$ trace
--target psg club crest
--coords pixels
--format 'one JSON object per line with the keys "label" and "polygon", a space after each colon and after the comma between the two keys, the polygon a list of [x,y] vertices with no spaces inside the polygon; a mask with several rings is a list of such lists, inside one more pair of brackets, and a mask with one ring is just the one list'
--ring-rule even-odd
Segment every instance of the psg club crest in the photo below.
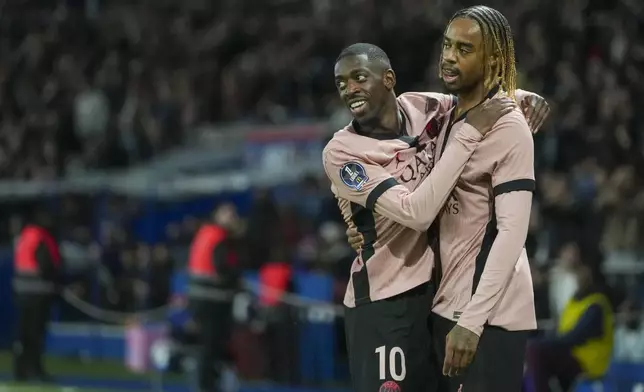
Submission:
{"label": "psg club crest", "polygon": [[368,176],[366,175],[366,171],[362,165],[356,162],[350,162],[345,164],[344,164],[340,170],[340,177],[345,185],[350,188],[358,191],[362,189],[364,184],[368,181]]}
{"label": "psg club crest", "polygon": [[392,381],[386,381],[381,386],[380,385],[379,392],[401,392],[401,388],[400,387],[396,382]]}

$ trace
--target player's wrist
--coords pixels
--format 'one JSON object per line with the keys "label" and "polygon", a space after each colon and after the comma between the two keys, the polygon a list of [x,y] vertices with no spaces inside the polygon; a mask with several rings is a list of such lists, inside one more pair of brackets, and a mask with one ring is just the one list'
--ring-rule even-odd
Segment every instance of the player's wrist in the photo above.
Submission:
{"label": "player's wrist", "polygon": [[470,325],[469,323],[463,322],[460,319],[457,323],[457,325],[468,330],[473,333],[480,337],[483,331],[483,325]]}

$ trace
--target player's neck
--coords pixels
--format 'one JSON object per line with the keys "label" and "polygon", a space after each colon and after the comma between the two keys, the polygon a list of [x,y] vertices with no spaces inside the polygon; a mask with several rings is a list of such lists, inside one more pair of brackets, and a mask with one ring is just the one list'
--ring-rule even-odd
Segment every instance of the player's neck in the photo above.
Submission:
{"label": "player's neck", "polygon": [[400,115],[397,106],[393,108],[389,109],[385,115],[380,119],[380,124],[379,128],[380,132],[390,133],[397,135],[400,133]]}
{"label": "player's neck", "polygon": [[383,136],[394,137],[399,136],[401,127],[401,120],[400,115],[396,101],[394,101],[392,107],[385,107],[384,114],[370,121],[359,123],[361,132],[373,137]]}
{"label": "player's neck", "polygon": [[458,117],[465,113],[482,102],[486,98],[489,93],[489,89],[485,87],[485,86],[482,82],[472,89],[472,90],[458,94],[458,102],[456,108],[456,116]]}

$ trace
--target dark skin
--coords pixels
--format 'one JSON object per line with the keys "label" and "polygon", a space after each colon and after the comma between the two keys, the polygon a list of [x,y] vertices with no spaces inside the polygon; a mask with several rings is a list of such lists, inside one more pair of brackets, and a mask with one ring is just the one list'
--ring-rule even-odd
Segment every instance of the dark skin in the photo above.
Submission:
{"label": "dark skin", "polygon": [[[457,116],[479,104],[485,97],[490,89],[485,84],[485,55],[481,30],[477,23],[469,19],[456,18],[448,27],[444,35],[442,54],[441,73],[445,87],[452,93],[458,95],[459,100],[456,109]],[[445,74],[449,73],[457,75],[455,80],[451,81],[446,80]],[[494,56],[490,61],[495,66],[497,60]]]}
{"label": "dark skin", "polygon": [[[488,80],[486,84],[485,61],[489,61],[493,70],[497,65],[498,57],[486,58],[482,31],[477,22],[467,18],[457,18],[451,22],[444,34],[441,69],[445,87],[451,92],[458,95],[459,100],[456,109],[456,115],[458,116],[474,107],[484,100],[491,86]],[[443,368],[443,374],[452,377],[460,374],[472,361],[476,352],[479,341],[479,336],[466,328],[456,325],[446,337],[446,347]],[[458,75],[454,80],[446,80],[445,73]]]}
{"label": "dark skin", "polygon": [[[480,26],[474,21],[468,18],[457,18],[450,23],[444,35],[442,52],[441,73],[445,88],[453,94],[458,95],[459,100],[456,110],[456,115],[459,116],[479,104],[486,96],[495,82],[485,76],[485,61],[488,61],[494,70],[498,65],[498,58],[494,56],[487,60]],[[550,109],[546,101],[537,95],[532,95],[524,98],[520,103],[521,108],[533,133],[540,129],[549,113]],[[444,78],[446,74],[456,74],[455,81]]]}
{"label": "dark skin", "polygon": [[394,71],[384,62],[376,60],[370,62],[367,55],[346,56],[337,62],[334,69],[336,87],[342,100],[350,107],[351,103],[357,100],[366,100],[366,107],[361,111],[352,113],[366,134],[377,136],[379,134],[398,134],[400,126],[395,92],[396,78]]}
{"label": "dark skin", "polygon": [[533,133],[536,133],[542,126],[550,112],[550,108],[546,100],[538,96],[528,96],[521,101],[520,105],[523,112]]}
{"label": "dark skin", "polygon": [[[479,26],[472,26],[467,19],[458,19],[451,24],[446,33],[443,56],[443,66],[458,74],[454,81],[446,84],[447,89],[459,96],[459,103],[456,109],[460,114],[468,111],[466,120],[484,135],[488,132],[500,117],[514,109],[514,103],[508,98],[496,98],[479,105],[488,92],[483,81],[484,76],[482,38]],[[361,127],[361,131],[371,136],[399,134],[400,122],[394,89],[396,82],[395,74],[388,64],[377,60],[370,62],[367,55],[355,55],[342,58],[335,65],[335,83],[341,98]],[[447,336],[447,349],[443,373],[452,376],[457,375],[469,365],[475,354],[479,339],[478,335],[457,325]],[[525,115],[527,106],[532,106],[534,132],[543,122],[548,113],[537,106],[545,99],[535,95],[527,97],[532,101],[522,105]],[[362,246],[362,236],[351,226],[347,232],[351,246],[357,250]],[[366,102],[358,107],[352,106],[362,101]]]}
{"label": "dark skin", "polygon": [[[457,18],[451,22],[445,32],[444,37],[441,68],[443,81],[447,89],[458,95],[459,100],[456,110],[458,115],[467,111],[479,104],[485,98],[489,90],[497,83],[486,72],[486,62],[488,62],[493,74],[497,74],[500,59],[494,55],[488,57],[485,52],[483,33],[478,23],[470,18]],[[450,376],[461,374],[472,361],[478,347],[479,335],[457,324],[446,337],[446,351],[442,374]],[[458,75],[453,78],[445,75]]]}
{"label": "dark skin", "polygon": [[[374,137],[381,135],[391,136],[392,134],[396,136],[400,133],[401,118],[400,118],[394,89],[396,82],[395,74],[388,63],[378,59],[370,61],[367,55],[352,55],[340,59],[335,66],[335,83],[341,99],[346,103],[354,118],[361,125],[361,132]],[[515,106],[514,102],[507,98],[497,98],[485,103],[469,113],[466,121],[484,135],[489,132],[496,121],[502,116],[513,110]],[[363,103],[359,107],[353,106],[357,103]]]}
{"label": "dark skin", "polygon": [[[458,95],[459,100],[455,110],[457,117],[467,112],[468,117],[484,105],[480,105],[496,82],[487,76],[485,70],[485,61],[489,62],[493,71],[497,67],[498,56],[487,57],[485,52],[483,36],[480,26],[474,21],[468,18],[457,18],[450,23],[444,35],[441,68],[441,76],[446,88],[452,93]],[[479,336],[466,328],[456,325],[446,338],[446,353],[443,369],[445,375],[454,376],[463,372],[473,359],[479,343]],[[546,119],[550,109],[544,99],[538,96],[528,96],[521,103],[521,107],[533,132],[537,131]],[[352,102],[354,95],[348,94],[343,95],[342,87],[353,93],[357,91],[348,77],[338,79],[338,65],[336,65],[336,83],[345,102]],[[362,244],[362,237],[352,226],[347,232],[351,246],[355,249],[359,249]],[[392,79],[395,85],[395,75]]]}
{"label": "dark skin", "polygon": [[[377,137],[381,135],[398,135],[400,127],[395,91],[396,75],[388,63],[378,60],[370,61],[367,55],[356,55],[342,58],[335,64],[335,84],[341,99],[349,107],[352,102],[363,99],[367,101],[366,106],[362,111],[351,113],[361,126],[364,133]],[[527,95],[521,102],[520,105],[533,132],[537,131],[545,121],[550,110],[546,101],[537,94]],[[469,113],[467,122],[471,122],[477,113]]]}

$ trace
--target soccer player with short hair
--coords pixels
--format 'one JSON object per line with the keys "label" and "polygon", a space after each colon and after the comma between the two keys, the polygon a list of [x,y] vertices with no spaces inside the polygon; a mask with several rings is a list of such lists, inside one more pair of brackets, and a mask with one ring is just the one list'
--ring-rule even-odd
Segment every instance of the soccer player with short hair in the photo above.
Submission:
{"label": "soccer player with short hair", "polygon": [[342,51],[335,64],[335,82],[341,98],[355,118],[348,126],[336,133],[323,152],[324,168],[347,224],[357,228],[364,238],[364,243],[351,269],[351,277],[344,301],[347,308],[345,324],[353,388],[355,392],[382,390],[430,390],[437,379],[431,360],[431,337],[427,324],[433,291],[429,286],[434,258],[434,254],[428,243],[426,231],[443,206],[466,164],[486,133],[503,116],[512,112],[516,106],[508,97],[495,98],[469,111],[465,124],[453,133],[450,145],[439,163],[434,164],[436,137],[454,100],[449,95],[430,93],[404,93],[397,98],[394,91],[396,79],[388,58],[382,49],[370,44],[355,44]]}
{"label": "soccer player with short hair", "polygon": [[[524,248],[530,217],[532,194],[535,189],[533,140],[529,125],[520,110],[514,110],[501,118],[486,137],[482,140],[466,165],[448,203],[435,222],[438,241],[436,268],[438,285],[433,307],[433,330],[439,361],[443,362],[443,373],[451,377],[442,378],[440,391],[473,391],[492,392],[521,390],[525,348],[530,331],[536,328],[532,280],[527,256]],[[498,11],[486,6],[474,6],[458,11],[451,19],[445,31],[439,69],[445,87],[457,96],[456,104],[450,110],[437,144],[437,157],[447,157],[452,144],[459,145],[458,135],[470,111],[493,97],[513,97],[516,89],[516,70],[512,33],[506,18]]]}

